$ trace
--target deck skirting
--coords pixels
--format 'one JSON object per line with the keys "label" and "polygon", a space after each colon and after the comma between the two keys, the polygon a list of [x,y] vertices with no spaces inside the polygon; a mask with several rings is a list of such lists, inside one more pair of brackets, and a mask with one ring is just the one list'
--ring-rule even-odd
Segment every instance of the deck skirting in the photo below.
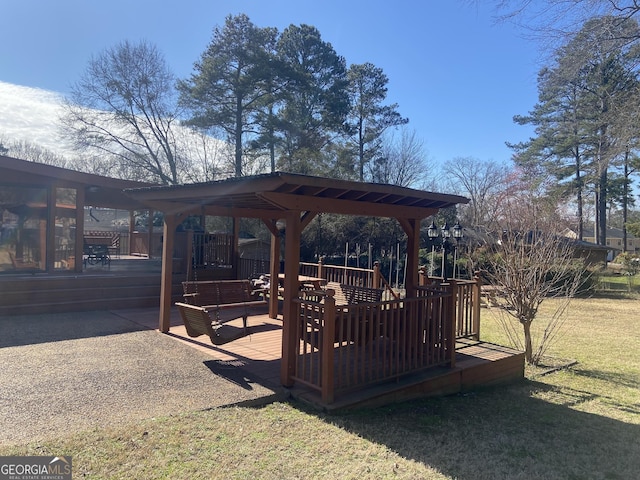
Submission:
{"label": "deck skirting", "polygon": [[435,367],[420,373],[405,376],[394,382],[386,382],[351,393],[342,394],[331,404],[324,404],[321,400],[319,393],[303,387],[295,387],[291,389],[291,397],[315,408],[329,412],[347,409],[377,407],[393,403],[429,397],[449,395],[471,391],[482,387],[518,381],[524,379],[524,353],[510,348],[483,342],[472,342],[459,345],[456,351],[456,364],[455,368]]}

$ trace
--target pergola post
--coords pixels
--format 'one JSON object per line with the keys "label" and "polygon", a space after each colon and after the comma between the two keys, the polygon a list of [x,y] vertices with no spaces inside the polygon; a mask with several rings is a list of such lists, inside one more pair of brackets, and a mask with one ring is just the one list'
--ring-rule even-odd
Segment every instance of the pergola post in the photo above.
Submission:
{"label": "pergola post", "polygon": [[378,289],[381,288],[381,280],[380,263],[379,261],[375,261],[373,265],[373,271],[372,288]]}
{"label": "pergola post", "polygon": [[454,369],[456,362],[455,354],[456,332],[456,305],[457,287],[455,279],[450,279],[448,287],[450,294],[447,299],[447,308],[446,306],[447,315],[444,326],[447,356],[450,362],[450,367]]}
{"label": "pergola post", "polygon": [[[46,210],[47,217],[45,221],[40,223],[40,233],[42,242],[41,244],[42,248],[41,253],[42,257],[40,262],[44,261],[44,269],[48,272],[53,271],[55,267],[55,223],[57,207],[57,189],[55,184],[48,189],[47,196],[47,204],[50,208]],[[47,227],[43,228],[44,224]]]}
{"label": "pergola post", "polygon": [[284,286],[283,331],[281,372],[281,383],[285,386],[292,386],[295,366],[298,342],[297,334],[298,322],[298,310],[294,301],[298,296],[298,280],[300,256],[300,247],[301,225],[300,213],[296,211],[289,211],[286,216],[285,239]]}
{"label": "pergola post", "polygon": [[174,214],[164,214],[162,266],[160,298],[161,300],[159,322],[159,330],[164,333],[168,332],[170,328],[170,321],[172,301],[173,254],[175,233],[178,222],[178,215]]}
{"label": "pergola post", "polygon": [[407,235],[407,259],[405,283],[406,296],[411,297],[415,296],[416,288],[419,284],[419,256],[420,234],[420,219],[399,219],[400,224]]}
{"label": "pergola post", "polygon": [[238,245],[240,233],[240,219],[236,217],[233,217],[232,222],[232,235],[233,239],[232,241],[231,252],[233,276],[234,279],[237,279],[240,271],[239,264],[240,262]]}
{"label": "pergola post", "polygon": [[278,287],[279,285],[278,276],[280,268],[280,256],[281,244],[279,232],[273,233],[271,234],[270,257],[270,281],[269,304],[269,317],[273,319],[277,318],[278,310]]}

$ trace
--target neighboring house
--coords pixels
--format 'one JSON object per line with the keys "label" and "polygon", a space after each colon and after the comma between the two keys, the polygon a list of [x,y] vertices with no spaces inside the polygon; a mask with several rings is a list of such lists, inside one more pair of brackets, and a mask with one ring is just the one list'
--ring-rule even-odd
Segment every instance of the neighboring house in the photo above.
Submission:
{"label": "neighboring house", "polygon": [[[623,233],[622,229],[609,227],[611,228],[607,228],[606,237],[606,246],[611,248],[609,259],[610,261],[623,251]],[[640,238],[635,237],[634,235],[627,231],[627,246],[626,250],[633,253],[640,252]],[[596,240],[593,227],[585,227],[583,233],[583,241],[591,243],[596,243]],[[576,239],[577,233],[571,230],[567,230],[563,234],[568,237]]]}
{"label": "neighboring house", "polygon": [[591,242],[583,241],[572,239],[574,241],[575,257],[584,259],[587,265],[599,265],[604,266],[608,260],[609,255],[611,251],[610,247],[598,245]]}
{"label": "neighboring house", "polygon": [[[566,237],[573,247],[575,258],[583,258],[588,265],[605,265],[612,248],[605,246],[601,246],[588,241],[578,241],[575,233],[568,229],[560,233],[561,237]],[[482,228],[463,228],[464,235],[461,244],[466,246],[471,249],[484,245],[492,245],[496,240],[495,233],[489,232]]]}

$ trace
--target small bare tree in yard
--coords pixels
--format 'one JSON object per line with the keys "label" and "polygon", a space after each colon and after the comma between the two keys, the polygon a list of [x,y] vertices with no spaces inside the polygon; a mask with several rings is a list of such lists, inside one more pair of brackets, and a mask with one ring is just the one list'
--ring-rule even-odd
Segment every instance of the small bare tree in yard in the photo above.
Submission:
{"label": "small bare tree in yard", "polygon": [[[512,188],[502,199],[497,217],[501,230],[495,233],[494,253],[490,258],[486,274],[491,284],[498,289],[500,296],[500,308],[498,312],[498,319],[515,347],[524,350],[527,363],[537,365],[565,323],[567,307],[582,285],[585,277],[585,267],[583,262],[575,258],[574,245],[571,240],[559,235],[559,221],[554,208],[547,205],[530,192],[520,191],[515,194]],[[532,332],[532,324],[536,320],[541,304],[550,299],[558,299],[555,309],[545,325],[541,335],[535,338]],[[519,323],[521,330],[515,327]]]}

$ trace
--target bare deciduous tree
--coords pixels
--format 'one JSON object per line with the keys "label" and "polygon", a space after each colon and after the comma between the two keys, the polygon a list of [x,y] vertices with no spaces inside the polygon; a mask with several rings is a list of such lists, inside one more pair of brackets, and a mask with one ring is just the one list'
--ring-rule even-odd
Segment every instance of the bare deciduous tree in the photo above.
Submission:
{"label": "bare deciduous tree", "polygon": [[415,131],[404,126],[399,128],[399,135],[394,135],[394,132],[385,136],[381,149],[380,155],[369,165],[370,169],[369,177],[373,182],[391,184],[406,187],[419,187],[427,181],[426,154],[423,141],[418,137]]}
{"label": "bare deciduous tree", "polygon": [[[492,284],[498,289],[501,308],[497,310],[499,320],[516,348],[524,349],[526,361],[530,364],[538,364],[562,327],[566,319],[565,312],[571,300],[582,286],[585,276],[585,267],[583,262],[575,258],[573,242],[559,234],[559,222],[554,207],[536,199],[525,190],[515,187],[508,190],[499,203],[500,207],[496,213],[498,229],[494,233],[495,242],[492,246],[494,254],[490,259],[486,274]],[[554,312],[547,320],[541,337],[534,338],[531,327],[542,303],[552,298],[558,300]],[[521,327],[521,333],[513,326],[515,320]]]}
{"label": "bare deciduous tree", "polygon": [[25,140],[7,141],[0,138],[0,154],[5,155],[24,160],[56,166],[64,168],[71,168],[73,167],[67,158],[62,155],[53,152],[44,147]]}
{"label": "bare deciduous tree", "polygon": [[504,187],[504,181],[507,175],[507,168],[493,161],[484,161],[471,157],[457,157],[444,164],[443,170],[448,190],[470,198],[469,204],[461,207],[459,213],[462,221],[465,225],[474,227],[479,226],[489,227],[494,217],[495,204],[498,194]]}
{"label": "bare deciduous tree", "polygon": [[145,42],[134,45],[125,41],[91,59],[84,75],[72,88],[70,96],[63,105],[65,112],[61,120],[65,131],[80,151],[85,152],[93,150],[118,160],[128,177],[168,184],[180,183],[181,159],[177,154],[174,132],[178,122],[174,89],[175,80],[159,51],[153,46]]}
{"label": "bare deciduous tree", "polygon": [[[498,18],[503,21],[512,21],[545,41],[562,41],[578,32],[586,21],[594,17],[610,16],[622,21],[635,17],[640,13],[640,2],[635,0],[500,0],[495,3]],[[478,1],[473,0],[472,4]]]}

